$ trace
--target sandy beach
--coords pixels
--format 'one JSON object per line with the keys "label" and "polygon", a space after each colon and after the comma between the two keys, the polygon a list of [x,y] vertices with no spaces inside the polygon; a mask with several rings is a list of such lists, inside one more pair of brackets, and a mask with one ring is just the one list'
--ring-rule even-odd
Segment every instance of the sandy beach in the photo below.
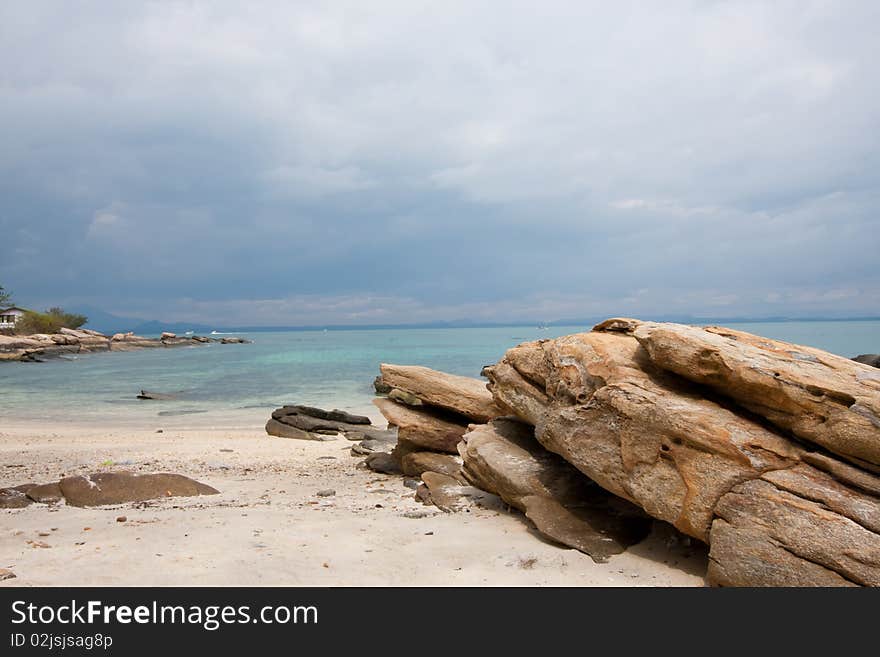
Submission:
{"label": "sandy beach", "polygon": [[[93,508],[34,504],[24,509],[0,511],[0,566],[16,574],[0,586],[170,585],[283,586],[487,586],[704,586],[707,548],[658,522],[647,539],[601,565],[577,551],[560,547],[539,537],[517,511],[476,507],[451,515],[417,502],[400,477],[377,474],[358,466],[362,458],[350,455],[350,443],[342,438],[324,442],[267,437],[260,421],[262,411],[252,410],[222,419],[191,416],[162,418],[154,424],[84,425],[4,420],[0,433],[0,486],[57,481],[60,476],[101,471],[178,472],[217,488],[222,494]],[[331,488],[335,495],[317,496]]]}

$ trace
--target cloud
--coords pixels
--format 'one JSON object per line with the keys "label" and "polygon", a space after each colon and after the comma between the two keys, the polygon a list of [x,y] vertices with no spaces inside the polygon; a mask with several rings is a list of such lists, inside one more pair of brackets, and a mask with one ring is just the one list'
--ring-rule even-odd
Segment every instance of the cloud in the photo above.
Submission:
{"label": "cloud", "polygon": [[[553,2],[541,13],[510,3],[348,2],[278,2],[243,9],[237,2],[85,3],[59,8],[55,3],[7,3],[0,8],[0,56],[17,64],[0,72],[0,207],[0,281],[25,302],[69,303],[86,298],[92,305],[155,313],[212,313],[224,303],[276,300],[248,307],[247,315],[269,323],[298,323],[303,307],[329,321],[408,321],[412,316],[495,317],[612,314],[621,307],[635,314],[723,308],[731,314],[877,314],[880,157],[874,136],[880,127],[880,45],[871,30],[880,17],[876,2],[646,3]],[[285,300],[327,299],[326,307]],[[190,308],[160,301],[190,298]]]}

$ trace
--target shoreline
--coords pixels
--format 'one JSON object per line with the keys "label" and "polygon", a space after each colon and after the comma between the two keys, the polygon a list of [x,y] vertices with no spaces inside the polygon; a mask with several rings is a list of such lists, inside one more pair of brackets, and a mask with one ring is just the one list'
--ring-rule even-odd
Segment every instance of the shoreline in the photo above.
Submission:
{"label": "shoreline", "polygon": [[[594,563],[587,555],[539,539],[518,512],[474,508],[471,513],[447,514],[417,502],[400,477],[380,474],[356,467],[361,458],[349,455],[350,441],[312,442],[269,437],[262,428],[175,428],[158,435],[150,429],[12,421],[0,433],[0,487],[56,479],[60,475],[124,469],[140,472],[176,471],[219,489],[220,495],[88,508],[35,504],[22,509],[2,511],[3,527],[0,536],[0,565],[17,575],[0,586],[143,585],[440,586],[482,585],[487,586],[703,586],[707,551],[701,544],[683,545],[675,532],[658,522],[649,538],[603,564]],[[332,497],[317,497],[317,490],[335,489]]]}

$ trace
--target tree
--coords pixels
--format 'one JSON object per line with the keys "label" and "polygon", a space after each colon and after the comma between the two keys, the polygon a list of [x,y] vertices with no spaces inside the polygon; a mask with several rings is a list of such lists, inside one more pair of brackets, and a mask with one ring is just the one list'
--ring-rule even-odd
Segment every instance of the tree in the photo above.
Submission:
{"label": "tree", "polygon": [[88,321],[87,317],[82,315],[67,313],[61,308],[55,307],[49,309],[45,314],[33,311],[26,311],[15,325],[15,332],[20,335],[28,335],[38,333],[50,334],[59,332],[61,328],[77,329]]}
{"label": "tree", "polygon": [[11,303],[11,293],[7,292],[1,284],[0,287],[0,307]]}

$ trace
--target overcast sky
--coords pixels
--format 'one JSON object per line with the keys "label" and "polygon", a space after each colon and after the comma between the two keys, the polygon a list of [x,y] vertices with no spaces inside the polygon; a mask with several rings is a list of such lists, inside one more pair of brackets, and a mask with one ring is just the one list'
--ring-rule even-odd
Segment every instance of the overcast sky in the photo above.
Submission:
{"label": "overcast sky", "polygon": [[4,2],[0,9],[0,281],[23,306],[88,306],[147,319],[256,324],[387,323],[465,318],[496,321],[613,315],[880,315],[880,2],[584,2],[371,2]]}

